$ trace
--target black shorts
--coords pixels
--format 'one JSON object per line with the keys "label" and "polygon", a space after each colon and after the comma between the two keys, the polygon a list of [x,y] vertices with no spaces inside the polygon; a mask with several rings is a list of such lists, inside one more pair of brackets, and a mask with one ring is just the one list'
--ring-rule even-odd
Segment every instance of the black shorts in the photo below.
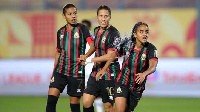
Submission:
{"label": "black shorts", "polygon": [[53,72],[53,75],[52,75],[50,83],[49,88],[56,88],[60,90],[60,92],[61,94],[67,85],[67,93],[69,96],[78,97],[82,96],[84,88],[85,88],[85,78],[83,77],[71,77],[61,74],[62,73]]}
{"label": "black shorts", "polygon": [[137,105],[139,101],[142,96],[142,93],[138,93],[130,90],[129,89],[127,86],[119,84],[120,83],[116,83],[115,85],[115,89],[114,91],[115,95],[115,99],[117,97],[123,97],[127,99],[127,103],[128,107],[131,111],[133,111]]}
{"label": "black shorts", "polygon": [[96,96],[96,97],[100,97],[102,98],[102,102],[104,103],[109,102],[113,104],[114,102],[114,88],[115,82],[112,80],[102,80],[96,81],[96,79],[92,77],[89,77],[87,84],[87,88],[84,90],[84,94],[85,93]]}

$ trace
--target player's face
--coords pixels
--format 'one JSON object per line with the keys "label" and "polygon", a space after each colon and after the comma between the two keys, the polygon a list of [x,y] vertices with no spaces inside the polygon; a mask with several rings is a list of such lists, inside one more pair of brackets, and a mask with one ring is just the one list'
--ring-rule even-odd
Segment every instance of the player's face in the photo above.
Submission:
{"label": "player's face", "polygon": [[99,10],[97,17],[99,24],[101,28],[105,29],[109,26],[109,22],[111,18],[109,13],[108,10],[102,9],[103,10]]}
{"label": "player's face", "polygon": [[65,15],[62,16],[66,19],[67,23],[72,25],[77,24],[77,12],[76,8],[72,7],[67,9],[66,8]]}
{"label": "player's face", "polygon": [[143,44],[146,43],[149,35],[149,28],[145,25],[140,25],[137,29],[136,33],[134,33],[134,37],[135,37],[137,42],[139,42]]}

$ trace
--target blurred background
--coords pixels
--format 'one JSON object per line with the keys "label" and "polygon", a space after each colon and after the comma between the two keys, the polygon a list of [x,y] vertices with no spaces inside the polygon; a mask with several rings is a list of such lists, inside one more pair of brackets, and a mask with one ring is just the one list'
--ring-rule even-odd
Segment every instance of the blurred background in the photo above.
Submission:
{"label": "blurred background", "polygon": [[[121,34],[122,39],[126,33],[129,35],[135,23],[139,21],[145,22],[149,25],[150,31],[150,35],[148,41],[152,43],[157,47],[158,51],[159,62],[155,73],[149,76],[143,96],[135,112],[199,112],[200,108],[200,35],[198,32],[200,25],[200,18],[199,14],[200,10],[200,0],[0,0],[0,112],[41,112],[45,110],[46,98],[48,91],[48,87],[53,68],[54,60],[54,56],[56,45],[56,33],[58,29],[66,24],[66,22],[62,16],[62,9],[65,4],[72,3],[78,8],[78,21],[80,22],[84,19],[89,19],[92,23],[92,31],[98,24],[96,17],[96,9],[101,5],[108,5],[112,10],[112,17],[110,23],[118,29]],[[69,104],[64,100],[68,98],[65,91],[61,96],[67,96],[60,99],[57,108],[58,111],[69,111]],[[87,65],[87,73],[89,75],[92,65]],[[29,105],[32,101],[33,105]]]}

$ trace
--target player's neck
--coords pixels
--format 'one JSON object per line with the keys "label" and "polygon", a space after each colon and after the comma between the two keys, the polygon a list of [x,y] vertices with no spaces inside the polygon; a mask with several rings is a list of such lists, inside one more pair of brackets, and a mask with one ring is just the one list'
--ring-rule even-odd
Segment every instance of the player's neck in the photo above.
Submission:
{"label": "player's neck", "polygon": [[72,30],[75,26],[76,25],[67,24],[66,27],[67,30]]}
{"label": "player's neck", "polygon": [[135,49],[139,50],[143,48],[144,46],[142,43],[138,42],[136,42],[135,46],[134,50]]}
{"label": "player's neck", "polygon": [[100,27],[100,28],[99,32],[103,32],[109,28],[111,26],[109,25],[106,27]]}

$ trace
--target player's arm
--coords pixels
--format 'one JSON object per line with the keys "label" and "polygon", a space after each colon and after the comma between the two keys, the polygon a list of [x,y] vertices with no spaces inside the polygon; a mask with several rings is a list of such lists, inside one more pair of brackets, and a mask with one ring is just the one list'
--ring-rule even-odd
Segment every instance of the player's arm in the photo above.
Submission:
{"label": "player's arm", "polygon": [[[96,82],[97,81],[102,78],[105,74],[106,69],[109,67],[112,62],[116,59],[117,55],[115,51],[108,50],[110,51],[110,56],[108,57],[111,57],[106,59],[107,61],[103,68],[97,73],[95,77],[96,78]],[[98,60],[97,58],[96,60]],[[100,77],[100,78],[99,79],[99,77]]]}
{"label": "player's arm", "polygon": [[84,61],[95,52],[94,40],[93,37],[89,37],[86,39],[90,47],[87,53],[83,55],[80,55],[79,61],[82,62],[84,62],[80,64],[85,65]]}
{"label": "player's arm", "polygon": [[112,57],[114,53],[115,54],[117,50],[115,47],[115,44],[116,46],[119,42],[120,44],[120,36],[118,31],[115,32],[113,32],[110,36],[111,39],[109,41],[109,45],[107,51],[107,53],[106,54],[99,57],[92,58],[91,61],[92,62],[104,62],[110,60],[112,58],[114,62],[115,58],[116,57]]}
{"label": "player's arm", "polygon": [[83,26],[82,25],[82,30],[85,38],[90,47],[90,48],[86,54],[82,55],[80,55],[79,61],[81,62],[86,60],[86,58],[87,58],[93,54],[95,52],[94,39],[92,35],[92,34],[88,28],[89,27]]}
{"label": "player's arm", "polygon": [[111,59],[113,59],[114,62],[115,58],[114,56],[113,58],[113,54],[115,54],[115,51],[111,50],[108,50],[107,54],[103,55],[104,56],[96,57],[91,59],[91,62],[102,62],[107,61]]}
{"label": "player's arm", "polygon": [[152,58],[149,62],[149,68],[144,72],[142,73],[146,76],[147,76],[155,72],[156,70],[157,65],[158,61],[153,59]]}
{"label": "player's arm", "polygon": [[157,65],[158,61],[154,60],[150,60],[149,63],[149,68],[145,71],[142,73],[140,73],[136,74],[136,80],[135,78],[136,83],[141,84],[147,76],[155,72],[156,70]]}
{"label": "player's arm", "polygon": [[60,52],[56,50],[55,55],[54,66],[54,70],[58,62],[58,60],[60,56]]}
{"label": "player's arm", "polygon": [[149,49],[151,50],[148,51],[149,57],[149,68],[145,71],[142,73],[140,73],[136,74],[136,80],[135,78],[136,83],[141,84],[147,76],[155,72],[156,70],[157,65],[158,61],[157,54],[157,50],[155,46],[151,45]]}
{"label": "player's arm", "polygon": [[86,57],[90,57],[95,51],[95,48],[94,43],[91,43],[89,44],[90,48],[86,54],[85,55]]}
{"label": "player's arm", "polygon": [[58,65],[58,60],[60,56],[60,53],[62,49],[60,41],[60,30],[58,30],[57,33],[57,45],[55,54],[54,65],[54,70],[55,70],[57,63]]}

